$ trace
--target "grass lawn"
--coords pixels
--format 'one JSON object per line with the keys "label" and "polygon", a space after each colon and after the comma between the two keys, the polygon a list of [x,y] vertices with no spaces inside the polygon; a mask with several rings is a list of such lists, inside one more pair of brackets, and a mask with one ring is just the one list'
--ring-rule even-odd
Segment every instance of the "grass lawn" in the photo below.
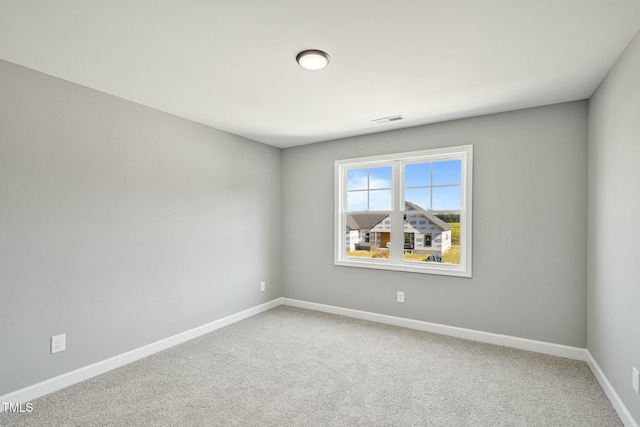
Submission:
{"label": "grass lawn", "polygon": [[346,252],[346,256],[353,257],[372,258],[375,252],[371,252],[367,250],[357,250],[355,251],[348,251]]}
{"label": "grass lawn", "polygon": [[443,255],[443,262],[445,263],[458,264],[460,263],[460,244],[452,244],[452,245],[449,251]]}
{"label": "grass lawn", "polygon": [[452,245],[460,245],[460,223],[449,223],[449,224],[452,228]]}
{"label": "grass lawn", "polygon": [[[452,245],[449,251],[443,254],[443,263],[459,264],[460,260],[460,223],[449,223],[452,227]],[[373,258],[375,253],[367,250],[358,250],[356,251],[346,252],[347,256],[352,257]],[[425,261],[428,256],[427,254],[420,254],[412,253],[414,254],[404,253],[404,261],[410,261],[421,262]],[[385,254],[388,252],[383,252],[381,253]]]}
{"label": "grass lawn", "polygon": [[[452,244],[451,249],[443,255],[443,263],[459,264],[460,260],[460,244]],[[410,254],[406,253],[404,256],[404,261],[424,261],[429,256],[426,254]]]}

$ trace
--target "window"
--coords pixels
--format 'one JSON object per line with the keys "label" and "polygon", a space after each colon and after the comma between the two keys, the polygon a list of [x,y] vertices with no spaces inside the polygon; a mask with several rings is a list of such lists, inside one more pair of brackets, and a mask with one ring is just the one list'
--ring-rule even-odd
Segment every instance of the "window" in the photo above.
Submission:
{"label": "window", "polygon": [[404,233],[404,240],[405,248],[406,250],[408,245],[409,246],[412,248],[414,244],[414,233]]}
{"label": "window", "polygon": [[[335,265],[471,277],[472,145],[457,147],[335,161],[336,200],[335,223]],[[428,257],[435,254],[439,255],[443,262],[428,262]],[[357,236],[364,236],[365,245],[356,245]]]}

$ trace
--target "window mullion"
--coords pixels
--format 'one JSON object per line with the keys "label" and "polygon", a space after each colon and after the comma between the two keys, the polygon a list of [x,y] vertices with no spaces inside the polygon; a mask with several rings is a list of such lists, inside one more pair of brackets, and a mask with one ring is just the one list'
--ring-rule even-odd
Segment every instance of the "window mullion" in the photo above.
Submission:
{"label": "window mullion", "polygon": [[393,190],[392,192],[393,212],[391,215],[391,253],[390,260],[395,263],[399,263],[403,261],[404,243],[404,229],[402,202],[404,198],[402,192],[402,173],[401,171],[403,162],[397,161],[393,164],[392,172],[393,176],[392,183]]}

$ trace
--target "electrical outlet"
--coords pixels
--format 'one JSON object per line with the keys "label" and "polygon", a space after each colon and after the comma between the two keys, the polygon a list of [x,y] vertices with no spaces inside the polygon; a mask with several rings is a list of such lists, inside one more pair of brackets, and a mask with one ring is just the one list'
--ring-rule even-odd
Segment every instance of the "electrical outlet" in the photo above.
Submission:
{"label": "electrical outlet", "polygon": [[264,281],[263,280],[260,284],[260,289],[261,291],[265,291],[266,287],[266,282]]}
{"label": "electrical outlet", "polygon": [[402,303],[406,302],[405,301],[405,296],[403,291],[398,291],[397,294],[397,302]]}
{"label": "electrical outlet", "polygon": [[59,352],[65,351],[66,347],[66,334],[60,334],[62,335],[52,336],[51,339],[51,354],[53,354]]}
{"label": "electrical outlet", "polygon": [[632,386],[636,394],[640,394],[639,389],[639,379],[640,375],[638,370],[634,367],[633,366],[632,373]]}

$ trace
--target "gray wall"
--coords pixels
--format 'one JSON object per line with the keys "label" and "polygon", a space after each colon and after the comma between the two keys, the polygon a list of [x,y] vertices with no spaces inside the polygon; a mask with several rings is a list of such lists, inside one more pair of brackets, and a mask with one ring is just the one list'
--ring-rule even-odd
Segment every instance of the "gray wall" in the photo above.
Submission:
{"label": "gray wall", "polygon": [[[284,217],[283,258],[284,297],[302,300],[580,347],[586,347],[587,101],[581,101],[449,122],[287,149],[283,153],[283,213]],[[333,266],[334,178],[334,160],[339,159],[458,145],[474,144],[473,279]],[[396,290],[404,290],[405,304],[395,303]]]}
{"label": "gray wall", "polygon": [[634,39],[591,99],[589,107],[589,185],[588,234],[589,238],[588,265],[588,349],[636,420],[640,422],[640,398],[631,387],[632,365],[640,370],[640,276],[638,272],[640,231],[640,32]]}
{"label": "gray wall", "polygon": [[[0,60],[0,395],[201,325],[281,296],[281,150],[238,137],[39,73]],[[67,333],[67,352],[49,355],[49,337]],[[259,292],[259,281],[267,280],[267,292]]]}

